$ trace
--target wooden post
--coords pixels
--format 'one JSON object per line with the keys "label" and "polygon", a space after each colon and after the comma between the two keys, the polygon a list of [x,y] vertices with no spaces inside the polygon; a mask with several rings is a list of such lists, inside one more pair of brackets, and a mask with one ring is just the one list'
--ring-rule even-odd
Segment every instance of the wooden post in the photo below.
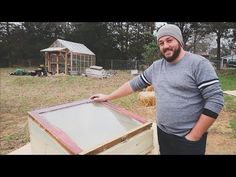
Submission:
{"label": "wooden post", "polygon": [[51,72],[51,60],[50,62],[51,59],[50,54],[49,52],[47,58],[48,56],[48,71]]}
{"label": "wooden post", "polygon": [[70,52],[70,57],[71,55],[70,59],[71,63],[71,68],[70,66],[71,70],[71,74],[72,72],[73,68],[72,70],[73,66],[72,63],[73,65],[72,60],[72,52]]}
{"label": "wooden post", "polygon": [[65,52],[65,73],[66,75],[68,71],[67,64],[68,60],[67,62],[67,52]]}
{"label": "wooden post", "polygon": [[81,69],[82,71],[81,66],[82,57],[80,53],[79,57],[80,55],[79,59],[80,57],[79,63],[80,61],[79,67],[80,65],[79,70],[80,75],[81,73]]}
{"label": "wooden post", "polygon": [[48,60],[48,56],[47,58],[48,52],[45,52],[45,67],[47,66]]}
{"label": "wooden post", "polygon": [[113,60],[111,60],[111,70],[113,70]]}
{"label": "wooden post", "polygon": [[59,74],[59,61],[58,52],[57,55],[57,74]]}

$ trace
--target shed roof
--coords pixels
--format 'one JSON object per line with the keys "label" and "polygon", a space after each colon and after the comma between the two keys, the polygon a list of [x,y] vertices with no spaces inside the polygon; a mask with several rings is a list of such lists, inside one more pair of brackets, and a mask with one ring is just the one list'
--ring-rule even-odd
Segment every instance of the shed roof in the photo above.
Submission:
{"label": "shed roof", "polygon": [[72,52],[85,54],[94,55],[95,55],[91,50],[87,48],[84,44],[72,42],[60,39],[57,39],[50,47],[46,49],[42,49],[41,52],[52,51],[58,51],[67,49]]}
{"label": "shed roof", "polygon": [[64,47],[51,47],[44,49],[40,50],[41,52],[45,52],[58,51],[62,51],[68,49]]}

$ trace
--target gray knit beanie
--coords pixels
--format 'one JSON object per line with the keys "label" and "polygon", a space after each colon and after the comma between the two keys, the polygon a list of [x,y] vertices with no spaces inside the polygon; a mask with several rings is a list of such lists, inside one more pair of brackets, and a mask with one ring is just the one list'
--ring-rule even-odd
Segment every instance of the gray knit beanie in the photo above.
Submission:
{"label": "gray knit beanie", "polygon": [[183,46],[183,39],[181,31],[179,27],[175,25],[171,24],[167,24],[163,26],[158,30],[157,35],[157,42],[161,37],[166,36],[171,36],[175,38],[180,42],[181,46]]}

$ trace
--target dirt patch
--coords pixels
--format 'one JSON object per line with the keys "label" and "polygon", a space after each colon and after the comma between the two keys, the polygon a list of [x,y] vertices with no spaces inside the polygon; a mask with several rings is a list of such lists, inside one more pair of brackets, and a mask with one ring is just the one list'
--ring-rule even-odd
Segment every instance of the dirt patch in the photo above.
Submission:
{"label": "dirt patch", "polygon": [[223,109],[216,121],[209,130],[209,132],[207,142],[206,154],[214,154],[229,155],[236,154],[236,137],[234,137],[233,132],[234,131],[230,128],[230,124],[229,124],[231,117],[231,113],[229,112],[227,112]]}
{"label": "dirt patch", "polygon": [[[230,112],[228,112],[224,109],[223,109],[220,114],[219,116],[211,127],[210,127],[208,135],[206,151],[206,154],[213,155],[213,154],[218,155],[231,155],[236,154],[236,138],[233,134],[233,131],[229,123],[233,114]],[[149,121],[153,122],[157,121],[155,119],[156,111],[155,106],[145,107],[141,105],[139,103],[135,105],[131,111],[132,111],[144,117]]]}
{"label": "dirt patch", "polygon": [[236,142],[235,138],[233,138],[231,134],[227,134],[221,133],[210,132],[208,135],[207,143],[206,154],[213,155],[231,155],[236,154]]}
{"label": "dirt patch", "polygon": [[21,147],[26,144],[29,140],[29,135],[28,131],[27,118],[25,117],[20,117],[16,115],[10,113],[6,113],[1,115],[2,117],[0,123],[0,143],[1,151],[5,154],[10,152]]}

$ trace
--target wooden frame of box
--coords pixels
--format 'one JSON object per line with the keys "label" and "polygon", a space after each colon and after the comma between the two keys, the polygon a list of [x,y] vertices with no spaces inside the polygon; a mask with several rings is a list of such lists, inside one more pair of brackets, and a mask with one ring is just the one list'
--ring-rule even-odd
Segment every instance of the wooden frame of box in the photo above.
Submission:
{"label": "wooden frame of box", "polygon": [[[152,123],[145,121],[145,119],[140,116],[108,102],[95,103],[89,100],[84,100],[42,109],[29,112],[29,126],[32,154],[76,154],[80,155],[101,154],[146,154],[154,148],[153,143],[153,134]],[[77,113],[85,110],[83,106],[89,111],[84,113],[89,114],[94,111],[89,118],[83,115],[84,118]],[[113,121],[112,115],[114,115],[114,121],[120,121],[113,126],[105,121]],[[102,111],[107,111],[107,116],[104,115],[100,116],[93,116],[93,114],[98,115]],[[78,112],[73,114],[71,116],[66,115],[72,112],[71,109]],[[90,135],[86,134],[87,130],[90,131],[90,129],[94,133]],[[80,122],[76,122],[77,118],[84,121]],[[87,118],[93,120],[90,122],[86,122]],[[77,136],[76,132],[80,130],[82,131]],[[68,117],[74,117],[71,122]],[[101,139],[101,141],[94,143],[97,139]],[[83,143],[78,142],[84,138]],[[103,123],[99,120],[103,118]],[[63,123],[58,121],[63,119]],[[80,128],[75,127],[79,124]],[[97,123],[93,123],[96,119]],[[96,126],[104,126],[100,127],[96,128]],[[112,131],[116,129],[116,133]],[[89,146],[85,144],[92,144]],[[120,129],[116,128],[120,126]],[[101,135],[97,135],[101,132]],[[67,111],[67,113],[63,113]]]}

